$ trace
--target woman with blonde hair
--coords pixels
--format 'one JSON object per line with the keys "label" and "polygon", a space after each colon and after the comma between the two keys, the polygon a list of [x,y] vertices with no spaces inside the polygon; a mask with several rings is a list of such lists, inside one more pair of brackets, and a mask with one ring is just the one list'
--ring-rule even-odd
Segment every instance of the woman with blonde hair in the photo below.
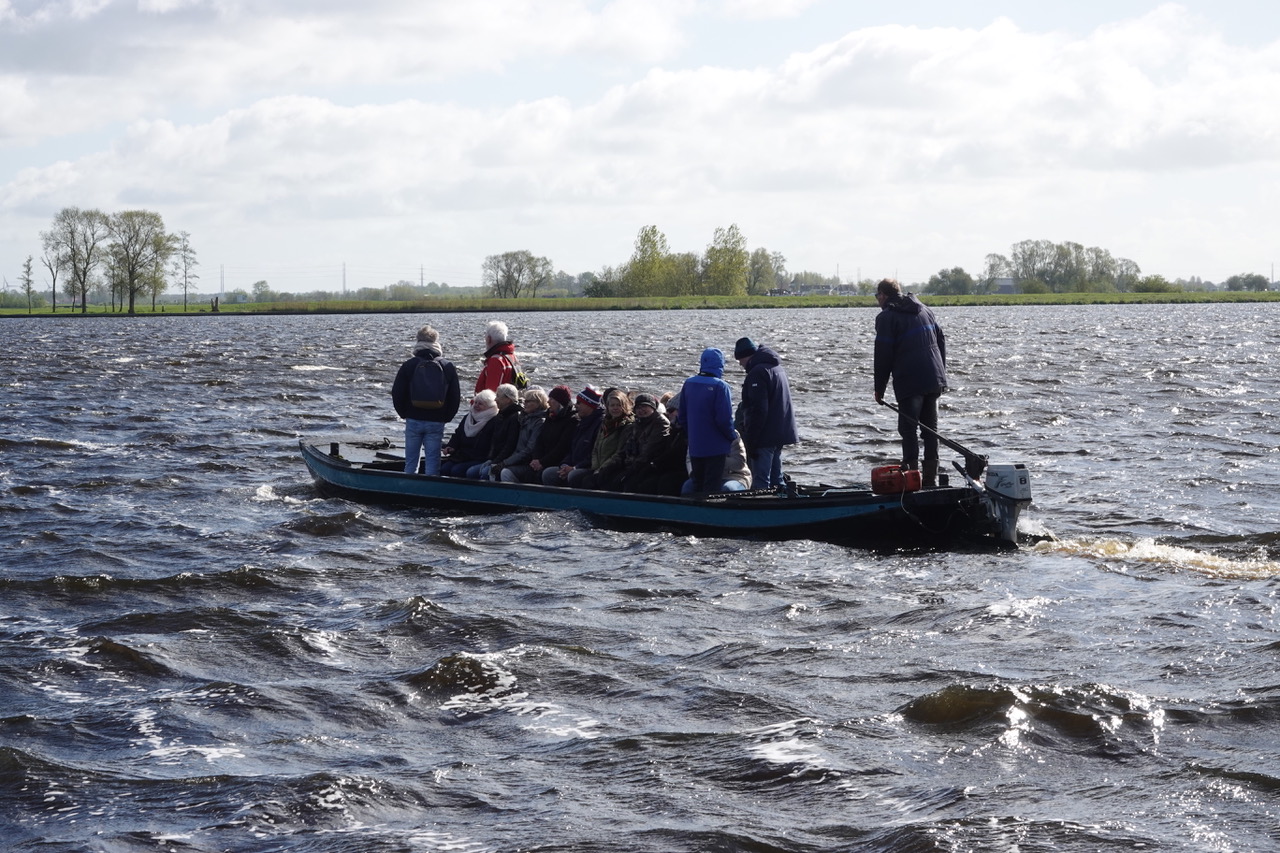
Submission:
{"label": "woman with blonde hair", "polygon": [[526,464],[532,459],[539,434],[549,413],[549,398],[545,391],[536,387],[531,387],[523,393],[523,410],[520,416],[518,433],[514,450],[504,458],[495,461],[490,471],[490,479],[501,480],[505,469]]}

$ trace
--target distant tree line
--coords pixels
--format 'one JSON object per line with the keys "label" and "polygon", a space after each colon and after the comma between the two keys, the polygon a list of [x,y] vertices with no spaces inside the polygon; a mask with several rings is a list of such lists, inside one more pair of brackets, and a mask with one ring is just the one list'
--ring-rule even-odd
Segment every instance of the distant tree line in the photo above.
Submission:
{"label": "distant tree line", "polygon": [[[1195,278],[1170,282],[1160,275],[1142,275],[1139,265],[1129,259],[1113,257],[1108,250],[1096,247],[1087,248],[1075,242],[1056,243],[1046,240],[1026,240],[1013,245],[1008,255],[988,254],[982,274],[976,279],[960,267],[942,270],[932,276],[924,288],[925,292],[940,294],[980,294],[996,292],[1006,282],[1017,293],[1115,292],[1169,292],[1218,289],[1214,283]],[[1270,284],[1267,278],[1258,274],[1240,274],[1228,278],[1222,285],[1227,290],[1267,290]]]}
{"label": "distant tree line", "polygon": [[[505,298],[547,295],[582,295],[604,297],[714,295],[750,295],[817,291],[873,293],[877,279],[865,279],[849,285],[838,277],[807,271],[789,274],[784,255],[761,248],[751,250],[737,225],[717,229],[703,254],[671,251],[665,235],[653,225],[640,229],[629,261],[575,277],[553,271],[552,261],[523,250],[488,256],[483,264],[483,284],[486,295]],[[941,270],[922,286],[925,292],[956,295],[994,293],[1006,286],[1019,293],[1106,292],[1168,292],[1218,289],[1218,285],[1195,278],[1170,282],[1160,275],[1143,275],[1137,262],[1112,256],[1107,250],[1071,242],[1055,243],[1045,240],[1028,240],[1015,244],[1008,255],[988,254],[983,272],[976,278],[960,267]],[[1259,274],[1239,274],[1228,279],[1220,286],[1229,290],[1268,290],[1270,281]]]}
{"label": "distant tree line", "polygon": [[[416,301],[433,298],[576,296],[613,297],[737,296],[807,292],[874,292],[875,278],[848,284],[838,277],[809,271],[789,273],[782,253],[749,246],[737,224],[715,230],[703,253],[672,251],[665,236],[654,224],[639,229],[630,258],[621,264],[578,274],[556,271],[551,260],[523,249],[485,257],[481,281],[477,288],[407,281],[352,291],[274,292],[265,279],[225,294],[227,301],[260,302],[367,301]],[[17,294],[0,293],[0,307],[43,308],[45,291],[56,309],[59,292],[83,313],[91,301],[134,313],[137,298],[150,297],[152,308],[171,285],[181,286],[183,308],[198,276],[196,255],[187,232],[168,233],[159,214],[139,209],[111,214],[71,207],[61,210],[41,237],[44,250],[39,262],[47,274],[47,292],[36,286],[35,259],[29,255],[23,266]],[[941,270],[920,286],[926,293],[963,295],[991,293],[1006,289],[1021,293],[1103,292],[1158,292],[1219,289],[1260,291],[1270,288],[1269,278],[1258,274],[1235,274],[1220,285],[1194,278],[1170,282],[1160,275],[1143,275],[1137,263],[1101,248],[1042,240],[1025,240],[1013,245],[1007,255],[988,254],[982,271],[976,278],[959,266]]]}
{"label": "distant tree line", "polygon": [[[572,295],[576,292],[590,297],[652,297],[702,295],[755,295],[786,289],[791,282],[783,254],[762,248],[750,249],[737,224],[716,229],[704,253],[672,251],[664,234],[653,224],[639,230],[630,259],[618,266],[606,266],[597,273],[583,273],[576,276],[553,272],[552,261],[523,250],[488,256],[483,265],[483,284],[488,295],[501,298],[534,297],[555,291],[557,295]],[[807,280],[826,280],[817,274],[802,273]]]}
{"label": "distant tree line", "polygon": [[[57,310],[59,292],[75,307],[78,303],[81,313],[86,312],[90,299],[133,314],[138,298],[150,298],[153,309],[157,299],[173,282],[181,285],[185,297],[198,278],[196,254],[187,232],[168,233],[160,214],[145,210],[129,210],[108,214],[96,209],[69,207],[57,212],[49,229],[41,233],[43,252],[38,262],[46,270],[50,305]],[[44,306],[44,289],[36,286],[33,256],[27,256],[19,282],[29,310]]]}
{"label": "distant tree line", "polygon": [[478,297],[484,295],[480,287],[457,287],[433,281],[421,284],[406,280],[400,280],[393,284],[378,287],[368,286],[349,291],[333,291],[320,289],[306,292],[274,292],[266,280],[259,280],[248,289],[238,288],[227,292],[223,298],[229,302],[280,303],[296,303],[338,301],[358,301],[363,302],[396,301],[411,302],[434,298],[455,298]]}

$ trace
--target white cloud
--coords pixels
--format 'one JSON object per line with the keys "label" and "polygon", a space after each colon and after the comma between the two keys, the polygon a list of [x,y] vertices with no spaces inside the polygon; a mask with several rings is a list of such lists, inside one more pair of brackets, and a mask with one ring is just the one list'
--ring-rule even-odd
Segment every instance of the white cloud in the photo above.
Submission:
{"label": "white cloud", "polygon": [[[874,27],[800,50],[776,66],[655,68],[587,97],[543,96],[466,102],[430,81],[491,74],[499,82],[548,62],[593,63],[614,49],[650,62],[693,11],[690,3],[582,2],[501,4],[507,14],[460,13],[465,4],[409,5],[376,1],[366,17],[345,14],[346,4],[240,6],[172,1],[147,6],[175,38],[141,58],[82,62],[73,74],[40,74],[9,66],[0,83],[0,137],[40,139],[129,119],[109,142],[54,161],[33,156],[0,184],[0,211],[8,233],[28,233],[27,247],[61,205],[155,208],[174,229],[189,230],[208,263],[291,264],[299,257],[360,265],[433,263],[455,284],[475,279],[485,254],[527,247],[574,273],[626,260],[637,229],[656,223],[677,251],[701,251],[715,228],[737,222],[751,242],[787,254],[793,268],[922,279],[946,265],[977,269],[984,255],[1026,238],[1070,240],[1108,248],[1158,273],[1222,278],[1256,263],[1252,252],[1276,251],[1263,191],[1280,177],[1280,45],[1249,48],[1229,43],[1174,5],[1076,37],[1028,32],[1003,19],[975,28]],[[359,83],[386,85],[394,100],[340,98],[333,90]],[[259,92],[246,101],[201,111],[183,103],[189,85],[195,102],[209,104]],[[176,38],[197,22],[209,32]]]}
{"label": "white cloud", "polygon": [[29,91],[27,100],[8,104],[0,137],[25,141],[179,109],[223,107],[285,91],[313,94],[362,86],[395,87],[426,86],[476,73],[498,74],[520,63],[554,61],[573,54],[649,63],[668,55],[684,41],[677,23],[694,8],[689,0],[617,0],[603,5],[582,0],[472,0],[466,3],[371,0],[358,4],[275,0],[246,4],[217,0],[154,0],[135,11],[122,3],[80,1],[39,7],[0,31],[0,89]]}
{"label": "white cloud", "polygon": [[721,11],[725,16],[759,20],[794,17],[816,4],[820,0],[721,0]]}

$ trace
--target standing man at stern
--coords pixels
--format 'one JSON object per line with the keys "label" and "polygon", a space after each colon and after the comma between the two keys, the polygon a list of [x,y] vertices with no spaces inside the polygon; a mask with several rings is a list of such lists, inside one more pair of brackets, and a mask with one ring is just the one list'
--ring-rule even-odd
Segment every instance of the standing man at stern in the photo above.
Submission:
{"label": "standing man at stern", "polygon": [[[912,294],[904,294],[897,280],[883,279],[877,286],[876,297],[881,309],[875,321],[874,366],[874,396],[877,403],[883,404],[883,397],[891,375],[899,413],[898,430],[902,438],[902,468],[907,469],[920,468],[923,488],[936,488],[939,460],[937,430],[939,397],[947,388],[945,336],[933,313]],[[920,441],[924,446],[923,462],[920,458]]]}

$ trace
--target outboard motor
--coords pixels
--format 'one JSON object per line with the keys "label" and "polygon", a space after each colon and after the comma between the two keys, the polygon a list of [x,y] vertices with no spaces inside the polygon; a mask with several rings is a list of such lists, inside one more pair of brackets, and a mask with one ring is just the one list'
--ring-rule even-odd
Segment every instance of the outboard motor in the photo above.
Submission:
{"label": "outboard motor", "polygon": [[990,511],[998,526],[1000,538],[1013,544],[1017,542],[1017,525],[1019,516],[1023,508],[1032,502],[1029,473],[1024,463],[994,464],[988,466],[984,483],[986,499]]}

